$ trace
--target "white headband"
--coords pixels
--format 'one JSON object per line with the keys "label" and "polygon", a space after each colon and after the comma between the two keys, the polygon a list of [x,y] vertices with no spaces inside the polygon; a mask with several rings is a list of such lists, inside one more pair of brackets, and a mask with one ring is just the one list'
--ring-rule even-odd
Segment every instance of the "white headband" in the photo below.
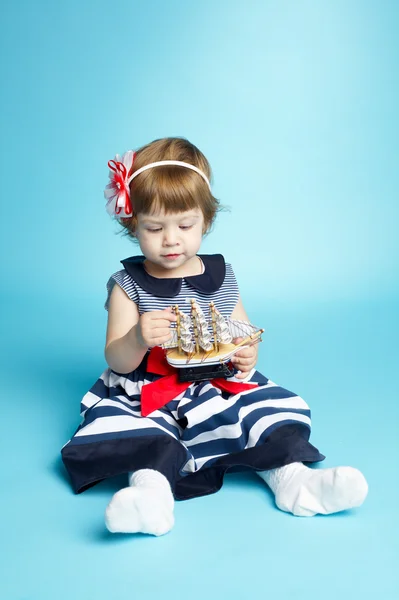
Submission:
{"label": "white headband", "polygon": [[141,173],[151,168],[166,165],[175,165],[184,167],[193,170],[201,176],[211,191],[211,185],[205,173],[195,166],[189,163],[175,160],[167,160],[155,162],[146,165],[136,171],[128,178],[128,174],[133,165],[136,154],[131,149],[121,157],[116,154],[115,159],[108,162],[109,170],[109,182],[104,191],[104,195],[107,200],[106,210],[111,215],[120,219],[132,217],[133,211],[130,195],[130,182]]}
{"label": "white headband", "polygon": [[195,166],[189,163],[184,162],[175,160],[165,160],[163,161],[154,162],[144,166],[139,169],[132,175],[128,179],[128,185],[136,177],[143,172],[151,168],[159,166],[168,165],[173,165],[182,166],[190,169],[196,172],[204,179],[208,186],[211,191],[211,186],[209,181],[205,173]]}

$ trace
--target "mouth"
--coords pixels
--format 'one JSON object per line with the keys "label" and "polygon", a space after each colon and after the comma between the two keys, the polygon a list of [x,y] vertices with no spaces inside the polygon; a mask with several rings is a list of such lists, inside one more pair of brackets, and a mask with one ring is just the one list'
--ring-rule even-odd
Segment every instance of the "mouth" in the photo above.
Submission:
{"label": "mouth", "polygon": [[179,257],[181,255],[179,254],[166,254],[168,255],[163,255],[163,257],[169,260],[173,260]]}

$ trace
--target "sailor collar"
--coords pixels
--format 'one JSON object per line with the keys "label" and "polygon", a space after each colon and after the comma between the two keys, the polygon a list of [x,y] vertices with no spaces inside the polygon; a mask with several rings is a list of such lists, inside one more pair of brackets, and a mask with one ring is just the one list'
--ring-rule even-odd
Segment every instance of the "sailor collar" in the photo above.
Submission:
{"label": "sailor collar", "polygon": [[191,286],[200,292],[207,294],[211,294],[219,290],[225,279],[226,268],[224,258],[221,254],[216,254],[212,255],[198,255],[204,265],[204,271],[202,274],[180,278],[158,278],[151,275],[146,271],[144,266],[145,256],[134,256],[121,261],[126,271],[131,277],[142,289],[151,294],[158,297],[173,297],[179,295],[181,288],[183,279]]}

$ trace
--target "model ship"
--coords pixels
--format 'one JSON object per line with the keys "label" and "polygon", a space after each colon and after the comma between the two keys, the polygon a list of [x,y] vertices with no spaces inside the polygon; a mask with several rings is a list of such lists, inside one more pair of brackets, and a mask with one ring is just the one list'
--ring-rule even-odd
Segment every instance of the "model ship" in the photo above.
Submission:
{"label": "model ship", "polygon": [[[209,318],[207,319],[201,308],[195,300],[190,299],[191,307],[190,314],[185,314],[176,304],[173,308],[176,318],[176,323],[172,331],[172,336],[170,341],[162,346],[167,350],[166,357],[169,364],[179,370],[179,377],[181,381],[190,380],[194,381],[214,377],[227,377],[233,374],[227,363],[234,354],[246,346],[261,341],[261,336],[264,331],[247,322],[225,318],[218,310],[212,301],[209,305]],[[233,343],[234,337],[241,337],[245,335],[244,339],[238,344]]]}

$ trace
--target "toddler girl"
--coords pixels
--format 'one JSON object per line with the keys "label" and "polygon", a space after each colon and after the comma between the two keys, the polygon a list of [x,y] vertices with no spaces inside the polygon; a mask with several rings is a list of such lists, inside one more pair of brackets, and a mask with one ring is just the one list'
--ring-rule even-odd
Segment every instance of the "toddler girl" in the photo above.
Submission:
{"label": "toddler girl", "polygon": [[257,346],[252,345],[240,350],[232,359],[234,374],[227,377],[181,383],[166,361],[161,346],[169,341],[176,317],[172,307],[178,305],[183,312],[193,299],[207,316],[211,301],[230,323],[238,342],[249,320],[242,303],[232,267],[220,254],[210,255],[198,254],[203,238],[213,223],[219,204],[212,194],[210,165],[202,153],[185,139],[169,138],[155,141],[140,149],[109,162],[110,182],[106,189],[107,209],[139,244],[142,254],[122,260],[123,269],[115,273],[108,282],[108,321],[105,354],[108,367],[82,400],[82,424],[61,452],[75,492],[79,493],[105,478],[124,473],[128,474],[128,486],[117,492],[106,509],[105,522],[110,532],[141,532],[156,535],[166,534],[173,526],[174,499],[187,499],[216,492],[221,488],[226,470],[253,469],[274,493],[276,504],[281,510],[300,516],[333,513],[361,505],[367,494],[367,483],[359,471],[350,467],[311,469],[303,464],[325,459],[310,442],[310,409],[301,397],[277,385],[256,370]]}

